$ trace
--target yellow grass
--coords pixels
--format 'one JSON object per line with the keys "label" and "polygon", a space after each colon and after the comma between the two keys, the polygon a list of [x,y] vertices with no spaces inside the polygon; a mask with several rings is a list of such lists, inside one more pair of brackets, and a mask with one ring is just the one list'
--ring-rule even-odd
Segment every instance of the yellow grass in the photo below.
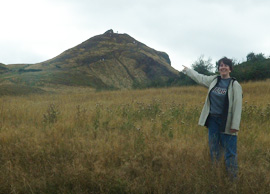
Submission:
{"label": "yellow grass", "polygon": [[213,167],[209,159],[207,137],[207,129],[198,126],[197,123],[207,90],[199,86],[161,89],[154,89],[130,91],[95,92],[86,88],[64,88],[56,90],[49,94],[13,97],[9,96],[0,97],[0,193],[269,193],[270,183],[270,92],[270,81],[243,83],[244,99],[242,121],[238,144],[239,176],[237,182],[231,182],[226,175],[223,162],[220,168]]}

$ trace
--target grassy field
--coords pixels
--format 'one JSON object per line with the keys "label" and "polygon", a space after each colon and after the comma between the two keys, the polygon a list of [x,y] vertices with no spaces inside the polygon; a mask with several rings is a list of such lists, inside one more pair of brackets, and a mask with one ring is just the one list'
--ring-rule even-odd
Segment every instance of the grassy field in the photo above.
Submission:
{"label": "grassy field", "polygon": [[262,82],[242,83],[244,94],[242,119],[238,142],[239,178],[236,182],[231,182],[226,175],[223,162],[218,169],[212,166],[209,158],[207,136],[207,128],[197,126],[198,119],[203,105],[207,90],[200,86],[145,90],[96,92],[86,88],[62,88],[57,90],[47,89],[50,93],[21,96],[0,96],[0,193],[77,193],[214,193],[270,193],[270,80]]}

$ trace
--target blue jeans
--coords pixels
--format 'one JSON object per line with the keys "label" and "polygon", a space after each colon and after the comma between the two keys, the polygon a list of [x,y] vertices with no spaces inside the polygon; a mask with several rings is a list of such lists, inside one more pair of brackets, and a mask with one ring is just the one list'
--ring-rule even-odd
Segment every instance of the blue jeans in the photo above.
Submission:
{"label": "blue jeans", "polygon": [[222,155],[224,151],[225,157],[224,155],[226,169],[229,174],[232,178],[236,178],[237,176],[238,167],[237,162],[237,136],[233,135],[224,134],[219,131],[219,127],[221,123],[221,117],[209,116],[208,120],[209,138],[209,142],[210,154],[212,162],[219,162]]}

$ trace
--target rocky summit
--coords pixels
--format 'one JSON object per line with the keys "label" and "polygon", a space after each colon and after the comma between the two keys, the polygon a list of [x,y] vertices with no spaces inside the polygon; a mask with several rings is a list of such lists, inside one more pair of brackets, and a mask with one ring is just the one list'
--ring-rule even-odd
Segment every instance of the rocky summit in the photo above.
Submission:
{"label": "rocky summit", "polygon": [[108,30],[103,34],[95,36],[49,60],[35,64],[29,64],[1,65],[2,70],[0,76],[0,82],[8,81],[14,83],[35,86],[64,85],[79,86],[89,86],[94,88],[107,89],[115,89],[132,88],[140,86],[144,86],[153,82],[161,83],[178,76],[178,72],[171,66],[169,56],[164,52],[157,51],[136,40],[127,34],[120,34],[116,33],[112,30]]}

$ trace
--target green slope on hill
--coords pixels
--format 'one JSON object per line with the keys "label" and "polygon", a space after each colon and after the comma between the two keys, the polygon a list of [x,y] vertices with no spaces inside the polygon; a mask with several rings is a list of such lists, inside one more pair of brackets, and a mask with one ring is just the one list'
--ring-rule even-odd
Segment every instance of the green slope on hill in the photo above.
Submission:
{"label": "green slope on hill", "polygon": [[104,88],[107,89],[111,88],[116,89],[129,88],[144,86],[154,81],[165,82],[169,79],[178,77],[178,73],[175,69],[171,67],[169,57],[166,53],[157,51],[147,46],[128,35],[115,33],[111,29],[103,34],[95,36],[49,60],[36,64],[12,65],[8,67],[9,71],[1,75],[0,79],[0,83],[7,79],[13,83],[34,86],[40,86],[58,84],[76,86],[88,86],[100,89]]}
{"label": "green slope on hill", "polygon": [[1,85],[0,86],[0,96],[17,96],[21,95],[36,94],[44,94],[45,92],[45,91],[39,88],[22,85],[8,84],[3,84]]}

